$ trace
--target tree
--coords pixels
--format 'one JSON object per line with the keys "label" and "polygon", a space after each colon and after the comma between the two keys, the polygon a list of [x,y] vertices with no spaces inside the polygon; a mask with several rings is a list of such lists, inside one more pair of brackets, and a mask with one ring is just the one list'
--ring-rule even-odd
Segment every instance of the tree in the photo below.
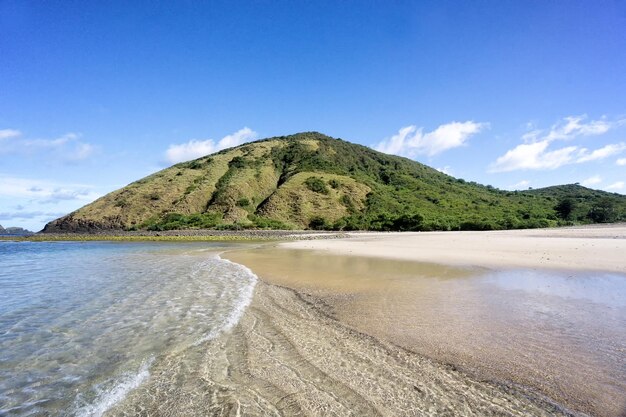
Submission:
{"label": "tree", "polygon": [[614,204],[612,200],[607,198],[602,198],[597,203],[592,206],[587,215],[591,220],[597,223],[614,222],[617,218],[617,213],[615,209]]}
{"label": "tree", "polygon": [[561,219],[565,220],[569,220],[573,211],[574,211],[576,205],[574,201],[570,198],[563,198],[554,208]]}

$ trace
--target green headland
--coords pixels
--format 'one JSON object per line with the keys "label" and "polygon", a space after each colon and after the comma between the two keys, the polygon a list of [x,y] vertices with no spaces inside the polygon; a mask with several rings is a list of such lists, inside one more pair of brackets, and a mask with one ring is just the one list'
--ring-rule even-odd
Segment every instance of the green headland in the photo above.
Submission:
{"label": "green headland", "polygon": [[580,224],[626,221],[626,196],[587,188],[573,184],[521,191],[506,191],[452,177],[413,160],[381,153],[366,147],[314,132],[307,132],[248,143],[191,161],[174,165],[110,193],[70,214],[48,223],[44,229],[44,233],[87,233],[113,231],[154,231],[196,229],[233,229],[391,230],[490,230],[547,227]]}

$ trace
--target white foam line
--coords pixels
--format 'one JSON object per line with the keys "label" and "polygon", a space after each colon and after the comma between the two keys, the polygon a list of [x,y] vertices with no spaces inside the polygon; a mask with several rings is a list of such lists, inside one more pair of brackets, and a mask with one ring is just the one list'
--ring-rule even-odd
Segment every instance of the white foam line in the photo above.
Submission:
{"label": "white foam line", "polygon": [[241,290],[239,301],[235,305],[232,311],[226,318],[225,322],[220,328],[214,329],[194,343],[194,347],[206,341],[211,340],[218,336],[221,333],[229,330],[236,325],[242,316],[252,299],[255,286],[258,279],[257,275],[253,273],[250,269],[245,266],[220,257],[219,254],[215,256],[222,262],[228,263],[241,269],[245,272],[249,279],[249,284]]}
{"label": "white foam line", "polygon": [[84,417],[100,417],[112,407],[126,397],[128,393],[136,388],[150,377],[149,368],[155,357],[151,357],[147,360],[143,361],[137,373],[133,374],[126,374],[110,389],[100,393],[94,403],[84,407],[78,410],[77,416]]}

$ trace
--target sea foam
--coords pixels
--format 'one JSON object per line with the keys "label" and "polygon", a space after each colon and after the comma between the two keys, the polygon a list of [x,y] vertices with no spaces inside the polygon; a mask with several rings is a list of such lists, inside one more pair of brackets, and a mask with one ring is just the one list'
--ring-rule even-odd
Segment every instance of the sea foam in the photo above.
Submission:
{"label": "sea foam", "polygon": [[98,392],[95,401],[91,404],[86,405],[77,410],[76,415],[80,417],[100,417],[108,410],[127,396],[130,392],[138,387],[149,378],[150,374],[149,369],[154,360],[154,356],[150,358],[142,362],[137,372],[133,373],[125,373],[118,377],[111,388]]}
{"label": "sea foam", "polygon": [[251,302],[258,277],[248,268],[243,265],[235,263],[229,260],[221,258],[218,254],[216,258],[223,262],[238,268],[242,273],[242,277],[245,277],[248,281],[248,285],[241,289],[239,298],[234,304],[233,308],[230,313],[224,318],[222,326],[211,331],[196,341],[193,345],[198,345],[204,342],[215,338],[222,332],[229,330],[237,324],[247,307]]}

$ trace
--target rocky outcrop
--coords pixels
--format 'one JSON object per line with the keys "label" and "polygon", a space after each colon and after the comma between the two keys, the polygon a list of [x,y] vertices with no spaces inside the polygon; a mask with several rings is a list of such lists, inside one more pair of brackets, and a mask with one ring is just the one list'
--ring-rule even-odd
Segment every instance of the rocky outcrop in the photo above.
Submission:
{"label": "rocky outcrop", "polygon": [[123,224],[113,219],[94,220],[88,219],[77,218],[72,214],[68,215],[48,223],[41,232],[46,233],[97,233],[103,231],[125,230],[125,228]]}
{"label": "rocky outcrop", "polygon": [[5,228],[0,225],[0,235],[22,236],[34,235],[34,232],[24,229],[20,227],[9,227]]}

